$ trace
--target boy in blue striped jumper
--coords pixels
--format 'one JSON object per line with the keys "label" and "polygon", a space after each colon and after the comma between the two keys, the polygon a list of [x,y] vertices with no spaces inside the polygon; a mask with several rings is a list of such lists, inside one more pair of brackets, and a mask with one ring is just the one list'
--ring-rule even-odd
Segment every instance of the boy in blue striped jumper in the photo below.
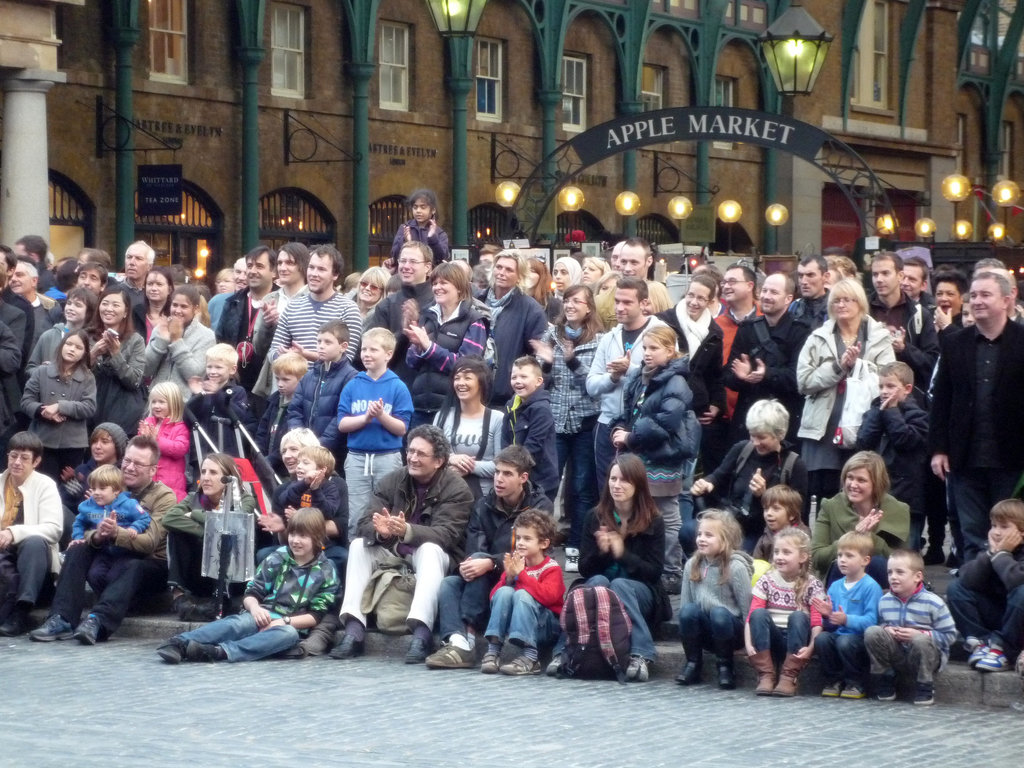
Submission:
{"label": "boy in blue striped jumper", "polygon": [[956,639],[956,627],[945,602],[923,586],[923,560],[918,552],[899,548],[891,553],[888,562],[888,577],[890,590],[879,602],[879,625],[868,628],[865,633],[865,642],[870,659],[870,669],[877,699],[890,702],[896,698],[895,680],[897,670],[913,674],[916,682],[914,705],[931,705],[933,701],[933,676],[946,662],[951,644]]}

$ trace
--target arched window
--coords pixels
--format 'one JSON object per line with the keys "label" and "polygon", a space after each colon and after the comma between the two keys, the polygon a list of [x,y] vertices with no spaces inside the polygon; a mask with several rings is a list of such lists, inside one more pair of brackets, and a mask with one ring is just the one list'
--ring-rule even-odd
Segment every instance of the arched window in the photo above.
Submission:
{"label": "arched window", "polygon": [[371,266],[378,265],[390,255],[391,245],[398,228],[409,219],[404,195],[390,195],[379,199],[370,204],[369,208],[370,220],[370,243],[369,262]]}
{"label": "arched window", "polygon": [[678,228],[665,217],[659,214],[648,214],[638,219],[637,224],[637,235],[652,244],[663,244],[679,242]]}
{"label": "arched window", "polygon": [[513,234],[509,221],[509,215],[508,210],[490,202],[473,207],[468,213],[469,228],[469,236],[474,243],[496,242],[500,243],[503,239],[511,238]]}
{"label": "arched window", "polygon": [[336,222],[326,206],[319,199],[302,189],[289,187],[274,190],[262,196],[259,201],[259,240],[275,249],[287,242],[298,241],[310,246],[335,242],[336,234]]}
{"label": "arched window", "polygon": [[214,273],[226,263],[221,248],[223,225],[223,214],[211,197],[201,188],[188,180],[182,179],[182,213],[177,216],[151,216],[141,217],[136,214],[135,239],[145,239],[156,251],[156,264],[168,266],[179,265],[189,270],[202,269],[207,273]]}
{"label": "arched window", "polygon": [[598,218],[584,209],[576,212],[564,212],[559,214],[557,218],[557,234],[556,243],[559,247],[566,242],[566,237],[571,231],[580,230],[584,232],[586,242],[601,241],[606,230]]}
{"label": "arched window", "polygon": [[83,247],[94,244],[95,206],[82,189],[68,177],[54,170],[49,170],[49,208],[50,228],[48,240],[50,250],[57,259],[76,256]]}

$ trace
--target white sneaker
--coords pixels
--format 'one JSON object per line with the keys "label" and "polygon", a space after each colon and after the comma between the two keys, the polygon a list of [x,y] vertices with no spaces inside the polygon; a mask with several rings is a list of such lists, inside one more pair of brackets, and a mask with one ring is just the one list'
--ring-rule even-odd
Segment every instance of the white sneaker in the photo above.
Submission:
{"label": "white sneaker", "polygon": [[565,550],[565,566],[564,570],[569,573],[579,573],[579,549],[567,547]]}

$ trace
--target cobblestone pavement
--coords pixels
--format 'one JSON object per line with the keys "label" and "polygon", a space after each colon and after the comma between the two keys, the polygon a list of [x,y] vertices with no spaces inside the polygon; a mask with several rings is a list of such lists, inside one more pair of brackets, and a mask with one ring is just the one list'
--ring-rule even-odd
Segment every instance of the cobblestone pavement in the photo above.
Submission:
{"label": "cobblestone pavement", "polygon": [[706,686],[686,690],[665,679],[642,684],[482,676],[478,671],[433,671],[401,664],[401,660],[367,657],[345,662],[322,659],[170,667],[156,659],[151,641],[116,640],[90,648],[71,643],[38,644],[19,639],[0,643],[0,764],[12,766],[282,766],[298,764],[352,766],[475,766],[499,764],[525,766],[713,766],[717,768],[764,766],[884,766],[940,765],[944,768],[1019,765],[1024,746],[1024,718],[1014,711],[932,707],[799,697],[791,700],[755,698],[750,691],[722,692]]}

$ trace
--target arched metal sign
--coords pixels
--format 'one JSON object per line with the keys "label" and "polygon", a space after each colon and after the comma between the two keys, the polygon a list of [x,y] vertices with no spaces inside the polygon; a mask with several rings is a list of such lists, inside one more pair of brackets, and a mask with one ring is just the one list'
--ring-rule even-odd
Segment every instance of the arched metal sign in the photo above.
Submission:
{"label": "arched metal sign", "polygon": [[837,184],[857,213],[863,235],[869,235],[873,228],[865,210],[866,202],[892,215],[892,207],[882,184],[861,157],[848,145],[818,127],[781,115],[744,109],[709,107],[684,107],[659,110],[619,118],[591,128],[559,146],[535,167],[522,186],[514,208],[521,230],[532,240],[536,240],[543,214],[552,203],[559,189],[588,167],[615,154],[652,145],[678,141],[715,141],[748,143],[793,154],[820,169]]}

